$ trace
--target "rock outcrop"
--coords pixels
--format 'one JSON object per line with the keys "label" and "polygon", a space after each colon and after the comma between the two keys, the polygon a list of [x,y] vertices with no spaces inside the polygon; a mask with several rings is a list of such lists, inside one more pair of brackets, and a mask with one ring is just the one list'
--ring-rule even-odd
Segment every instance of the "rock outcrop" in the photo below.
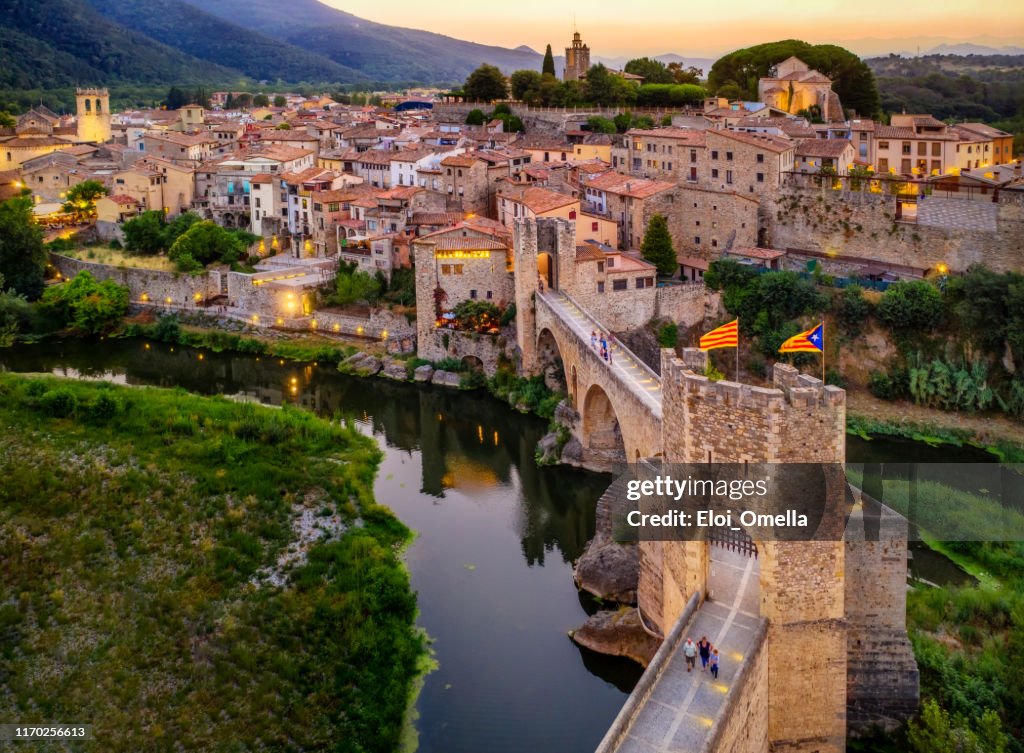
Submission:
{"label": "rock outcrop", "polygon": [[386,358],[381,373],[385,377],[399,381],[406,381],[408,377],[406,365],[404,361],[388,358]]}
{"label": "rock outcrop", "polygon": [[589,543],[575,566],[574,577],[578,587],[604,600],[628,604],[636,604],[640,572],[639,549],[635,544],[622,544],[599,532]]}
{"label": "rock outcrop", "polygon": [[380,359],[368,353],[359,352],[341,361],[338,366],[338,370],[343,373],[364,377],[374,376],[382,369],[382,363]]}
{"label": "rock outcrop", "polygon": [[440,370],[433,371],[431,382],[433,384],[447,387],[458,388],[461,382],[461,375],[455,372]]}
{"label": "rock outcrop", "polygon": [[646,667],[650,662],[660,645],[660,641],[646,632],[642,626],[638,610],[634,608],[623,607],[617,610],[602,610],[589,617],[587,621],[578,629],[569,635],[577,644],[603,654],[628,657]]}
{"label": "rock outcrop", "polygon": [[428,364],[417,367],[414,371],[413,381],[420,383],[430,383],[434,373],[434,367]]}

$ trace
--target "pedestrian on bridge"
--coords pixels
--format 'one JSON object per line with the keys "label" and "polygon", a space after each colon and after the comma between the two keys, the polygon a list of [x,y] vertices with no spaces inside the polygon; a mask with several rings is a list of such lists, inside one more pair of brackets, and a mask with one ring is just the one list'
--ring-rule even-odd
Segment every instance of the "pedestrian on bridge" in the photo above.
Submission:
{"label": "pedestrian on bridge", "polygon": [[699,653],[702,664],[702,672],[707,670],[711,654],[712,646],[706,635],[702,636],[698,644]]}
{"label": "pedestrian on bridge", "polygon": [[697,650],[697,646],[689,636],[684,643],[683,650],[687,667],[687,672],[691,672],[695,665]]}
{"label": "pedestrian on bridge", "polygon": [[597,345],[597,336],[596,331],[592,330],[590,337],[590,342],[592,349],[596,349]]}
{"label": "pedestrian on bridge", "polygon": [[719,668],[719,654],[718,649],[712,649],[710,657],[710,669],[712,676],[716,679],[718,678]]}

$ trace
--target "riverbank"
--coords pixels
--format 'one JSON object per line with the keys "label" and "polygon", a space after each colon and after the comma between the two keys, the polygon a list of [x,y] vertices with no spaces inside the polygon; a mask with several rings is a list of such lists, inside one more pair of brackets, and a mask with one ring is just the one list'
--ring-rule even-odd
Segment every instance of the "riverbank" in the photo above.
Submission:
{"label": "riverbank", "polygon": [[381,455],[374,442],[351,426],[328,422],[302,410],[276,410],[156,388],[125,389],[106,384],[0,374],[0,472],[6,480],[0,489],[0,581],[5,592],[20,596],[0,607],[8,648],[0,715],[29,722],[87,718],[104,751],[135,751],[163,739],[188,747],[271,749],[285,745],[313,749],[343,738],[359,749],[384,752],[398,749],[416,675],[424,668],[425,638],[415,627],[416,604],[400,554],[410,531],[373,498],[373,481]]}
{"label": "riverbank", "polygon": [[921,407],[905,401],[895,402],[881,400],[861,391],[847,391],[847,432],[867,438],[871,435],[900,437],[932,444],[970,445],[987,450],[1003,462],[1024,462],[1024,425],[1002,415],[975,414],[942,411]]}

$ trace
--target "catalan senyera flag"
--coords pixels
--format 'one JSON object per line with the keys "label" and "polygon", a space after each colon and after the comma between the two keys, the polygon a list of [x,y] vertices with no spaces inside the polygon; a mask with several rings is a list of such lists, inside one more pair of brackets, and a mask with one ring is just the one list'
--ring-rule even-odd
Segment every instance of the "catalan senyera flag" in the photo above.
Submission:
{"label": "catalan senyera flag", "polygon": [[738,347],[738,318],[733,321],[723,325],[702,336],[699,342],[699,346],[701,350],[707,350],[730,347]]}
{"label": "catalan senyera flag", "polygon": [[779,349],[779,353],[809,352],[820,353],[824,352],[823,330],[824,324],[822,323],[813,327],[786,340]]}

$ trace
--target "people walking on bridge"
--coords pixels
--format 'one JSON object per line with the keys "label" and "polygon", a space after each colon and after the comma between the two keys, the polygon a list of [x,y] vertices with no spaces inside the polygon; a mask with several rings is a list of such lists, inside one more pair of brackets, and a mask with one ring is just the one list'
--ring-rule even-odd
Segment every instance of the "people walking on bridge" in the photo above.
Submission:
{"label": "people walking on bridge", "polygon": [[719,654],[718,649],[712,649],[709,662],[710,666],[710,670],[713,678],[717,679],[719,671]]}
{"label": "people walking on bridge", "polygon": [[592,330],[590,337],[590,342],[592,349],[596,350],[597,346],[597,336],[596,331]]}
{"label": "people walking on bridge", "polygon": [[702,636],[698,644],[699,653],[702,665],[702,672],[707,670],[711,654],[712,646],[706,635]]}
{"label": "people walking on bridge", "polygon": [[687,672],[691,672],[695,666],[697,646],[689,636],[684,643],[683,650],[687,667]]}
{"label": "people walking on bridge", "polygon": [[603,360],[607,361],[607,355],[608,345],[606,337],[603,332],[600,335],[599,343],[600,347],[600,354]]}

